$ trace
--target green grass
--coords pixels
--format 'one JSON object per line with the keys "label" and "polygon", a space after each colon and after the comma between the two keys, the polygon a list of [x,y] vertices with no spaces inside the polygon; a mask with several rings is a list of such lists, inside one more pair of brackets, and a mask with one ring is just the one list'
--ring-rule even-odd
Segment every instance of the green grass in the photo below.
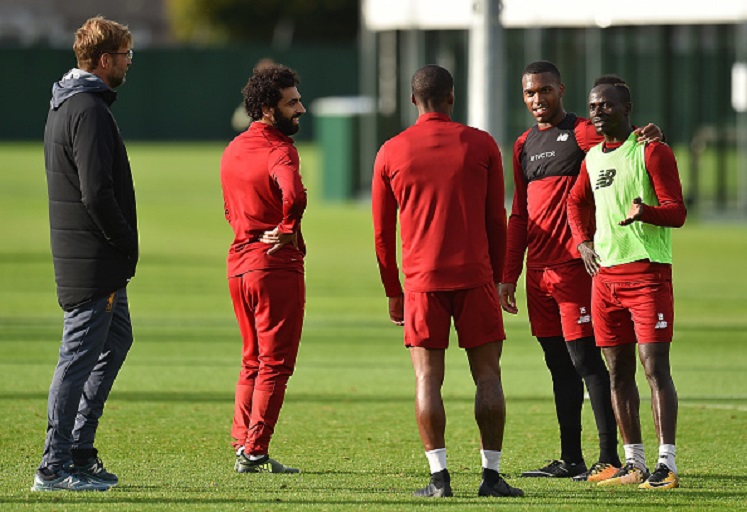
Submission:
{"label": "green grass", "polygon": [[[502,470],[528,494],[524,500],[488,500],[476,498],[479,469],[478,435],[472,418],[472,385],[462,351],[450,349],[444,394],[448,416],[447,439],[455,498],[436,503],[411,499],[410,492],[427,480],[427,466],[414,422],[412,370],[397,327],[390,325],[374,259],[368,204],[327,205],[319,203],[315,152],[311,146],[301,146],[302,166],[312,199],[303,225],[309,248],[307,264],[307,315],[299,359],[272,446],[273,455],[304,470],[301,475],[239,475],[233,472],[229,433],[241,346],[224,278],[224,257],[231,235],[224,218],[218,176],[220,144],[129,145],[137,189],[142,247],[142,262],[129,290],[136,341],[109,400],[97,442],[109,468],[119,474],[122,484],[106,494],[40,494],[28,492],[41,453],[46,422],[46,395],[56,359],[62,318],[56,303],[48,239],[45,181],[41,146],[37,144],[2,144],[0,184],[0,454],[0,505],[3,510],[371,510],[402,511],[436,506],[454,510],[611,510],[747,510],[747,290],[743,258],[747,251],[747,227],[689,224],[675,233],[676,338],[671,359],[680,398],[678,457],[683,487],[677,491],[654,494],[630,489],[604,489],[578,483],[516,478],[518,473],[558,455],[558,436],[549,378],[537,343],[530,337],[525,314],[508,318],[503,364],[508,416]],[[596,460],[593,419],[588,403],[584,411],[584,444],[587,461]],[[649,462],[655,459],[656,445],[648,402],[643,400],[642,419]],[[648,397],[647,387],[641,382],[643,399]]]}

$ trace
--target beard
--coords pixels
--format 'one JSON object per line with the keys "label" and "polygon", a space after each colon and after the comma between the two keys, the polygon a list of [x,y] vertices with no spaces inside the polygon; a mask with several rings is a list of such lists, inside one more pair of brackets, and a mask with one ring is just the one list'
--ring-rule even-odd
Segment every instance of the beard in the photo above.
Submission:
{"label": "beard", "polygon": [[293,119],[301,116],[284,117],[281,113],[276,110],[275,113],[273,126],[277,129],[284,135],[289,136],[297,133],[299,129],[299,125],[293,123]]}
{"label": "beard", "polygon": [[110,74],[109,79],[109,85],[111,89],[115,89],[124,84],[126,80],[125,76],[126,72],[120,72]]}

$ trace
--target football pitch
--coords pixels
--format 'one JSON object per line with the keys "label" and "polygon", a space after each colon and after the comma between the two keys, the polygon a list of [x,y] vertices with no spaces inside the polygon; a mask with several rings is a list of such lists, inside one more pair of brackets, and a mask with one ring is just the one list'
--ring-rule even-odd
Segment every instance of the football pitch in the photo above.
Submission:
{"label": "football pitch", "polygon": [[[510,483],[526,491],[523,499],[478,499],[480,463],[478,437],[473,418],[473,388],[464,353],[454,347],[448,351],[444,399],[448,417],[447,442],[455,498],[435,501],[411,498],[411,491],[427,483],[428,471],[414,418],[414,378],[399,328],[390,324],[374,256],[368,203],[322,204],[314,146],[301,145],[302,172],[311,196],[303,227],[308,246],[306,319],[298,362],[271,448],[271,456],[303,470],[300,475],[236,474],[229,435],[241,345],[227,290],[224,261],[232,233],[224,219],[218,172],[222,144],[128,144],[138,199],[141,257],[138,273],[128,289],[136,341],[109,399],[96,442],[108,469],[118,474],[122,484],[107,493],[30,493],[29,489],[41,454],[46,426],[46,399],[59,345],[62,315],[56,302],[49,244],[45,179],[41,144],[0,144],[0,446],[0,509],[5,510],[235,510],[258,511],[315,510],[370,510],[403,511],[415,509],[589,511],[629,510],[747,510],[747,225],[699,224],[694,217],[674,235],[675,340],[672,349],[672,369],[680,400],[677,452],[682,488],[667,492],[647,492],[628,487],[602,488],[566,480],[522,479],[517,475],[560,455],[550,380],[539,346],[530,334],[525,313],[506,317],[507,335],[502,363],[508,413],[502,467]],[[647,386],[639,368],[642,425],[649,466],[655,465],[657,448]],[[584,454],[589,465],[598,454],[593,417],[588,400],[584,408]]]}

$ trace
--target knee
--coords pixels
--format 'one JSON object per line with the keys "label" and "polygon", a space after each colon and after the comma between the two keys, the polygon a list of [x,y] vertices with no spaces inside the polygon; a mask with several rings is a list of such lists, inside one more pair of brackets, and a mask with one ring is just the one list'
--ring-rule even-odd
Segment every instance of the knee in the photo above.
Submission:
{"label": "knee", "polygon": [[577,372],[581,377],[585,377],[595,375],[603,375],[607,380],[608,376],[608,372],[603,360],[600,349],[596,345],[595,341],[593,337],[588,337],[568,342],[567,347],[572,362]]}
{"label": "knee", "polygon": [[628,369],[619,369],[613,370],[611,369],[609,373],[610,388],[612,392],[626,390],[636,386],[635,375],[635,370],[631,371]]}
{"label": "knee", "polygon": [[502,381],[501,377],[500,372],[495,373],[487,374],[475,376],[474,380],[475,384],[478,389],[493,389],[502,388]]}
{"label": "knee", "polygon": [[258,377],[264,381],[285,382],[291,377],[294,372],[294,365],[289,364],[285,361],[279,360],[281,361],[261,361],[256,367],[255,371]]}
{"label": "knee", "polygon": [[673,383],[670,372],[668,367],[666,368],[653,368],[646,372],[646,377],[651,389],[655,391],[667,389],[673,386]]}
{"label": "knee", "polygon": [[416,385],[419,390],[434,391],[434,392],[438,391],[439,393],[442,387],[443,383],[443,377],[436,374],[425,372],[420,373],[416,374],[415,379]]}

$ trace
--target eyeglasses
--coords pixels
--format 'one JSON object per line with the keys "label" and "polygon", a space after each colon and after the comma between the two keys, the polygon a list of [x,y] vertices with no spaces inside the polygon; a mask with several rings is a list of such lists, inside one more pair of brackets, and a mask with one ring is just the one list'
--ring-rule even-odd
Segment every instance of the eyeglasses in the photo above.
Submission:
{"label": "eyeglasses", "polygon": [[125,52],[105,52],[112,55],[126,55],[129,60],[132,60],[133,58],[134,51],[131,49]]}

